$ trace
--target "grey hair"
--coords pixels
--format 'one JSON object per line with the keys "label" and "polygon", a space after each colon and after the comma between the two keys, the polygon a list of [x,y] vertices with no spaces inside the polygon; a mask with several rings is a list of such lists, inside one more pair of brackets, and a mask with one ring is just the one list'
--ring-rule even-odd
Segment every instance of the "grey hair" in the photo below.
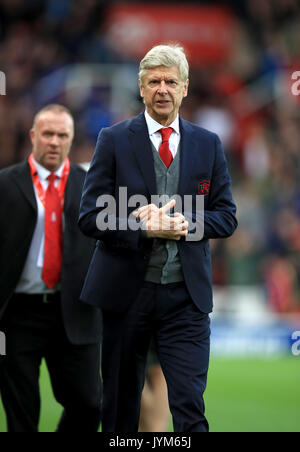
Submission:
{"label": "grey hair", "polygon": [[183,83],[187,82],[189,75],[189,65],[183,48],[178,45],[159,45],[152,48],[145,56],[142,60],[140,64],[139,71],[139,79],[142,81],[148,70],[152,69],[156,67],[161,66],[170,67],[177,66]]}

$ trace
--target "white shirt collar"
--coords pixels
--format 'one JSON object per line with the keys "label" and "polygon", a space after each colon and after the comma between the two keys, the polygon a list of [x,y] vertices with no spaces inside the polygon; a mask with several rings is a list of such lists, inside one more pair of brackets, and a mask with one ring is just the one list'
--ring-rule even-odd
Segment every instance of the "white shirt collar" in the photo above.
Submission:
{"label": "white shirt collar", "polygon": [[[51,173],[51,172],[44,167],[40,164],[34,159],[33,158],[40,180],[48,181],[47,180],[47,179]],[[63,163],[59,169],[54,173],[58,178],[61,178],[62,176],[64,166],[65,162],[63,162]]]}
{"label": "white shirt collar", "polygon": [[[146,110],[145,111],[145,117],[149,133],[150,136],[157,132],[161,129],[166,128],[156,121],[150,116]],[[179,115],[177,115],[177,116],[173,122],[167,127],[169,127],[173,128],[174,132],[175,132],[179,135],[180,134],[179,123]]]}

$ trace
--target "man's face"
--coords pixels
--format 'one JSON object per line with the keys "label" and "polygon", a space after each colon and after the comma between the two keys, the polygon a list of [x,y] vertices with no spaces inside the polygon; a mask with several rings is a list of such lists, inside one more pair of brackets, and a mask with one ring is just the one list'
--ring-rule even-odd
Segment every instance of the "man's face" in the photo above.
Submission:
{"label": "man's face", "polygon": [[184,84],[181,79],[177,66],[170,67],[158,66],[158,67],[148,70],[142,81],[139,81],[140,93],[144,100],[148,114],[155,120],[165,126],[169,125],[173,122],[177,115],[183,98],[187,96],[189,80]]}
{"label": "man's face", "polygon": [[67,113],[63,112],[48,111],[41,114],[38,118],[35,127],[29,131],[33,147],[33,153],[35,160],[48,170],[54,172],[58,170],[68,155],[70,150],[74,134],[74,127],[72,118]]}

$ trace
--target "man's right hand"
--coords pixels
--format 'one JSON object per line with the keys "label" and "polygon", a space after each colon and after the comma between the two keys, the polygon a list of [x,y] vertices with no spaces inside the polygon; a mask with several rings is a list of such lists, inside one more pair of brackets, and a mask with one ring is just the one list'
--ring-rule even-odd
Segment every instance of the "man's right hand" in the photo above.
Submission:
{"label": "man's right hand", "polygon": [[140,208],[133,213],[140,221],[145,223],[145,230],[148,238],[157,238],[180,241],[181,237],[186,237],[188,234],[188,229],[189,225],[184,216],[177,212],[172,217],[167,214],[176,204],[176,200],[172,200],[160,209],[156,205],[152,204]]}

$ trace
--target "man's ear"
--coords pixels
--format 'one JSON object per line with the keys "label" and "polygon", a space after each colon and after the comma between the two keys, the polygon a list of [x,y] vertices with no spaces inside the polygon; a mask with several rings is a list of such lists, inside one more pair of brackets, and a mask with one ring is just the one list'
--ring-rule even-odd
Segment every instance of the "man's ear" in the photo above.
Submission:
{"label": "man's ear", "polygon": [[184,87],[184,97],[187,97],[188,93],[189,82],[189,78],[186,82],[185,86]]}
{"label": "man's ear", "polygon": [[29,133],[32,144],[33,144],[35,135],[35,132],[33,128],[31,129],[30,129]]}
{"label": "man's ear", "polygon": [[139,83],[140,94],[142,98],[144,97],[143,94],[143,85],[141,81],[140,79],[138,83]]}

